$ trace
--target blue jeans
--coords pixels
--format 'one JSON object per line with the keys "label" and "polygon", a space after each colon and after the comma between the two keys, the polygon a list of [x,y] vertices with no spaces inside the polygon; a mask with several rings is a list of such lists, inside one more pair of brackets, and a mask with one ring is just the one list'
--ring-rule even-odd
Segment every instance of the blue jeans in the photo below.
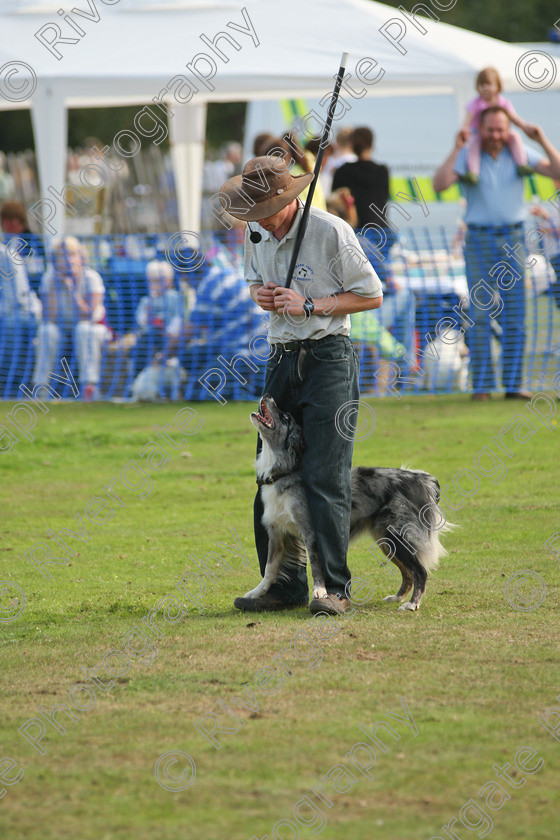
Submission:
{"label": "blue jeans", "polygon": [[[521,388],[526,337],[525,332],[525,308],[524,265],[526,258],[523,229],[521,224],[490,228],[468,227],[465,240],[465,259],[470,298],[469,316],[474,323],[467,334],[470,353],[470,368],[472,379],[472,390],[476,393],[487,393],[497,389],[491,354],[491,318],[495,318],[501,326],[501,375],[503,388],[507,392],[516,392]],[[517,249],[518,260],[508,255],[503,245],[509,245],[511,249]]]}
{"label": "blue jeans", "polygon": [[560,254],[550,257],[550,262],[552,266],[556,276],[556,281],[550,286],[551,294],[555,301],[556,305],[560,308]]}
{"label": "blue jeans", "polygon": [[[300,360],[300,351],[284,351],[280,345],[273,345],[266,369],[265,392],[271,394],[281,409],[292,414],[303,430],[305,448],[303,453],[302,476],[328,593],[349,594],[350,572],[347,565],[351,503],[351,468],[357,404],[359,397],[358,377],[359,364],[351,339],[340,335],[327,337],[321,340],[304,342],[306,353]],[[287,602],[294,602],[308,597],[307,573],[305,564],[287,564],[285,576],[271,587],[270,594]],[[259,490],[255,499],[254,514],[255,539],[261,573],[264,577],[268,551],[268,536],[261,520],[263,508]],[[295,538],[288,554],[297,558],[304,558],[302,543]],[[340,408],[339,420],[334,422]]]}

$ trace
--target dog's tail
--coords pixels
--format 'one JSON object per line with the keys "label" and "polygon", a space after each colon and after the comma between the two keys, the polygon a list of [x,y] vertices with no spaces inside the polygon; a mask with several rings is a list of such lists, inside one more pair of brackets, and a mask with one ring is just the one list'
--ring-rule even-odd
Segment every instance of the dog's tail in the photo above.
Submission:
{"label": "dog's tail", "polygon": [[433,476],[426,474],[426,488],[429,502],[423,506],[419,516],[425,537],[417,553],[417,558],[427,573],[436,569],[441,558],[447,556],[448,552],[440,542],[440,534],[453,530],[457,526],[448,522],[439,504],[440,498],[440,486],[438,480]]}

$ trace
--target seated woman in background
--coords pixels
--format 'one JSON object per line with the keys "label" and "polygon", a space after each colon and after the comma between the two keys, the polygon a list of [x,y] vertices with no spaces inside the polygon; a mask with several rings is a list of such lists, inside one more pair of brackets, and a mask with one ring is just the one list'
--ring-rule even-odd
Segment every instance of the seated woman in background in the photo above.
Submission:
{"label": "seated woman in background", "polygon": [[136,311],[136,321],[138,328],[134,370],[136,375],[144,368],[150,365],[157,353],[159,361],[164,362],[169,358],[177,355],[179,342],[183,329],[184,312],[182,294],[173,287],[174,279],[174,269],[168,262],[161,260],[152,260],[146,267],[149,294],[141,299]]}
{"label": "seated woman in background", "polygon": [[74,236],[56,238],[52,244],[51,264],[43,276],[41,287],[43,306],[43,319],[37,331],[37,352],[34,379],[35,383],[46,383],[50,374],[60,370],[60,361],[65,356],[69,364],[75,351],[82,399],[91,400],[96,396],[100,378],[101,356],[103,346],[110,336],[110,331],[105,323],[104,286],[100,273],[87,266],[86,250]]}

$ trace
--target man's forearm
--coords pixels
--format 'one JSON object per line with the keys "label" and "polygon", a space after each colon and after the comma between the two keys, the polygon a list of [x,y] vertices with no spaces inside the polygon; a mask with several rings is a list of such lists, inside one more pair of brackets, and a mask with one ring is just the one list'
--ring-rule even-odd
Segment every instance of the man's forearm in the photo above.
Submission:
{"label": "man's forearm", "polygon": [[457,181],[457,176],[453,169],[460,150],[456,148],[454,148],[448,157],[435,172],[433,178],[433,187],[436,192],[441,192],[449,187]]}
{"label": "man's forearm", "polygon": [[[302,315],[306,314],[305,307],[306,300],[313,300],[313,315],[326,316],[333,314],[346,315],[377,308],[382,304],[383,296],[368,297],[349,292],[312,297],[306,297],[292,289],[278,285],[272,290],[268,290],[270,297],[270,302],[256,298],[258,304],[265,310],[276,311],[280,314]],[[264,293],[260,291],[261,299]]]}
{"label": "man's forearm", "polygon": [[351,292],[345,292],[337,295],[332,295],[322,298],[312,298],[314,305],[314,315],[350,315],[362,311],[377,309],[382,305],[383,295],[373,298],[361,296]]}
{"label": "man's forearm", "polygon": [[550,177],[556,180],[560,180],[560,153],[550,142],[545,136],[544,136],[541,144],[543,149],[549,160],[551,168]]}

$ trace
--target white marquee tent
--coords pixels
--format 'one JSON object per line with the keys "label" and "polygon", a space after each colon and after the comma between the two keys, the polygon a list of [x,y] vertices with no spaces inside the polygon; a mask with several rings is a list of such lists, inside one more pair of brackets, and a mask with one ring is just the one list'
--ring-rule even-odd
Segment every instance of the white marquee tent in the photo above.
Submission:
{"label": "white marquee tent", "polygon": [[[453,0],[432,0],[425,4],[439,20],[412,15],[370,0],[247,0],[245,4],[231,0],[77,0],[52,2],[0,0],[0,109],[31,108],[42,196],[49,199],[64,188],[65,176],[68,108],[137,104],[139,108],[160,98],[172,111],[169,124],[177,183],[182,230],[198,230],[206,102],[320,96],[331,91],[342,51],[350,52],[348,98],[364,91],[367,96],[454,92],[462,105],[472,93],[474,73],[487,64],[497,66],[507,91],[521,88],[515,71],[529,73],[530,83],[547,73],[557,77],[552,86],[560,88],[560,62],[551,59],[529,67],[521,48],[447,25],[444,8],[452,8]],[[137,125],[122,128],[148,136],[150,130],[162,132],[146,115]],[[56,226],[63,230],[63,214],[59,208]],[[152,111],[161,117],[164,109],[152,104]]]}

